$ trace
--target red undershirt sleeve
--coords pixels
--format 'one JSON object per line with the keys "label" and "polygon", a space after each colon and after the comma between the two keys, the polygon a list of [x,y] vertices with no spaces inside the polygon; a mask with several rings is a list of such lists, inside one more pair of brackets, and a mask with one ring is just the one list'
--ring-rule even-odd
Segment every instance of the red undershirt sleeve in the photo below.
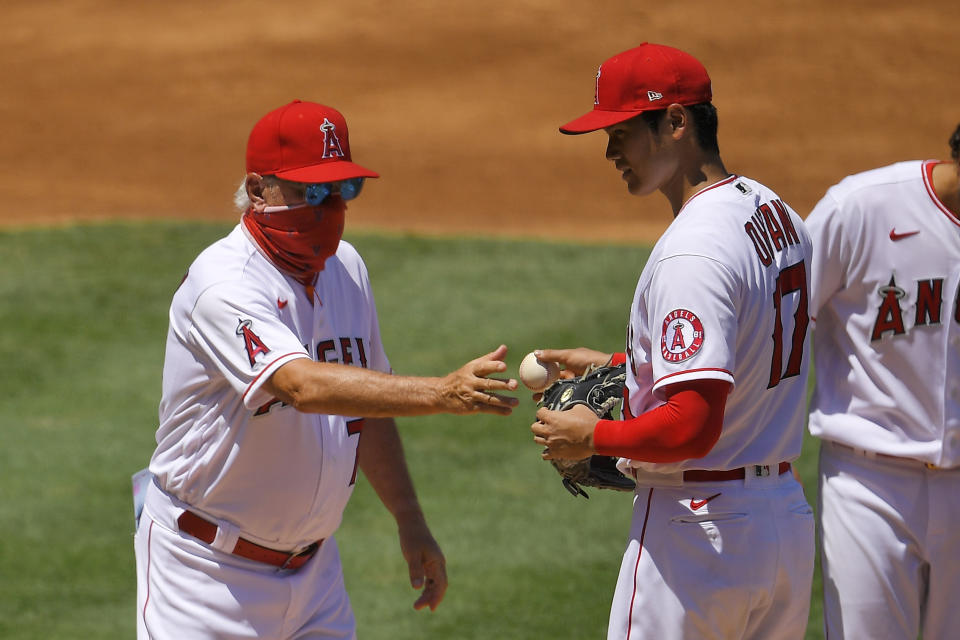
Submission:
{"label": "red undershirt sleeve", "polygon": [[731,386],[726,380],[704,379],[670,385],[666,388],[667,402],[632,419],[620,421],[598,420],[594,430],[594,447],[598,454],[628,458],[640,461],[663,463],[703,457],[714,447],[721,433],[726,397]]}

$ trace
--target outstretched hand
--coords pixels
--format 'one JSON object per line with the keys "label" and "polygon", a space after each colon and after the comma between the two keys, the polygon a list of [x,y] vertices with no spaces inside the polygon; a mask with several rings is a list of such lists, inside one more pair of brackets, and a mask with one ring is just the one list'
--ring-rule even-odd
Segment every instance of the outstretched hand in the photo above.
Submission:
{"label": "outstretched hand", "polygon": [[506,371],[508,365],[503,361],[508,349],[504,344],[495,350],[473,360],[441,379],[441,392],[444,403],[450,413],[461,414],[480,412],[508,415],[519,402],[517,398],[501,395],[496,391],[513,391],[517,389],[517,380],[498,378],[489,376]]}

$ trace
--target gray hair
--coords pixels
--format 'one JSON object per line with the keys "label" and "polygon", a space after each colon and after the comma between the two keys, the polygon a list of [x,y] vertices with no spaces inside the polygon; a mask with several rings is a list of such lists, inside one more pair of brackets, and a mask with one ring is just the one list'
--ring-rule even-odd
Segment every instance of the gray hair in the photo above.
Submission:
{"label": "gray hair", "polygon": [[234,207],[241,213],[245,213],[252,205],[246,190],[246,176],[240,181],[239,186],[234,194],[233,199]]}

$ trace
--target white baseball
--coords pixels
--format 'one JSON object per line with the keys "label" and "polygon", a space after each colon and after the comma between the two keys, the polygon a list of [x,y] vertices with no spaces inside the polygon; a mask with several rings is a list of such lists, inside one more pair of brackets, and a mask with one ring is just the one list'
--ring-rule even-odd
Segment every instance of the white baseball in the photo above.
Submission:
{"label": "white baseball", "polygon": [[544,362],[537,358],[532,351],[524,357],[519,366],[519,378],[528,388],[536,392],[543,391],[557,380],[560,374],[560,370],[559,365],[555,362]]}

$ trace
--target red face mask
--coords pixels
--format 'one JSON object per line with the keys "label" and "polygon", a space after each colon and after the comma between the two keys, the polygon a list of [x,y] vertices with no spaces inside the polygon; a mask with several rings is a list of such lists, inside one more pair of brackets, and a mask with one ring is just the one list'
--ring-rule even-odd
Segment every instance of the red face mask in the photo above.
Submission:
{"label": "red face mask", "polygon": [[279,269],[293,276],[306,285],[312,284],[316,273],[322,270],[327,259],[336,253],[344,228],[346,204],[340,196],[330,196],[321,205],[271,206],[258,213],[250,208],[242,218],[246,228],[257,243]]}

